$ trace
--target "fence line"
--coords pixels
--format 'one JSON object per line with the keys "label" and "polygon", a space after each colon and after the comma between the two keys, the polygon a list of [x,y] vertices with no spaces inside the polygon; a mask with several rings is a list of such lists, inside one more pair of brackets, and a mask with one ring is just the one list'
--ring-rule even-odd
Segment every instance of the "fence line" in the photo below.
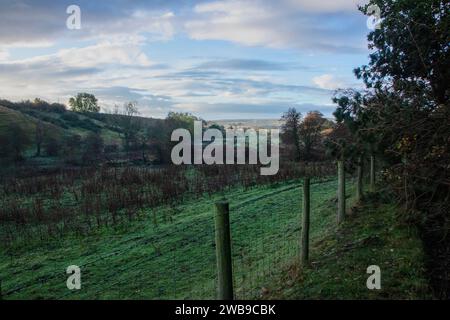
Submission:
{"label": "fence line", "polygon": [[[229,212],[230,241],[228,247],[226,237],[217,236],[217,221],[214,229],[214,218],[210,210],[206,213],[164,224],[154,226],[154,230],[146,230],[137,236],[130,238],[120,238],[118,244],[132,243],[120,249],[81,264],[81,268],[92,273],[100,273],[104,279],[118,279],[107,284],[93,282],[94,275],[89,274],[84,277],[83,285],[95,289],[88,295],[98,297],[105,297],[105,291],[114,289],[120,292],[122,284],[135,285],[137,290],[144,288],[143,298],[199,299],[230,298],[244,299],[260,297],[268,280],[273,276],[275,269],[287,266],[300,258],[301,210],[302,195],[299,182],[237,203],[233,201],[221,209]],[[311,194],[322,201],[333,196],[337,181],[333,179],[311,182]],[[29,279],[24,283],[3,292],[3,298],[7,298],[35,284],[37,279]],[[38,279],[42,282],[56,282],[65,277],[64,271],[59,268]],[[109,261],[114,261],[114,257],[121,257],[125,262],[120,269],[117,265],[102,273],[101,268]],[[231,260],[229,266],[220,268],[221,252],[228,257],[228,249]],[[298,191],[292,199],[295,205],[286,201],[282,194],[291,191]],[[77,296],[77,292],[68,291],[53,297],[61,299]],[[151,274],[150,282],[142,283],[141,273]],[[318,203],[311,202],[313,223]],[[214,267],[217,262],[219,267],[219,275]],[[318,186],[325,187],[324,191],[316,190]],[[232,263],[233,277],[229,276]],[[221,288],[217,297],[216,287]],[[218,253],[214,255],[214,245]],[[216,230],[216,238],[214,241],[214,230]],[[292,207],[299,208],[293,212]],[[161,265],[167,266],[161,269]]]}

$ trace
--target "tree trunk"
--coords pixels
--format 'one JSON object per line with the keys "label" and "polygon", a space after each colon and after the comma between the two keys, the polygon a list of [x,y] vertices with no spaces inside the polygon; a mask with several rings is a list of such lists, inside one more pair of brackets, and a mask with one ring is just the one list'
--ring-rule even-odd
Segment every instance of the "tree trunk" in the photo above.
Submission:
{"label": "tree trunk", "polygon": [[343,156],[338,162],[338,209],[337,220],[338,224],[342,223],[344,221],[345,215],[346,202],[345,195],[345,172]]}
{"label": "tree trunk", "polygon": [[357,170],[357,175],[356,194],[356,201],[359,202],[362,200],[363,196],[363,161],[362,157],[359,157],[358,161]]}
{"label": "tree trunk", "polygon": [[301,262],[300,260],[302,266],[306,266],[309,261],[309,239],[310,217],[310,178],[305,178],[303,188],[303,207],[302,224],[301,247]]}
{"label": "tree trunk", "polygon": [[373,192],[375,189],[375,157],[372,155],[371,154],[370,161],[370,190]]}
{"label": "tree trunk", "polygon": [[35,156],[38,157],[40,157],[41,153],[41,143],[37,143],[37,147],[36,145],[37,148]]}

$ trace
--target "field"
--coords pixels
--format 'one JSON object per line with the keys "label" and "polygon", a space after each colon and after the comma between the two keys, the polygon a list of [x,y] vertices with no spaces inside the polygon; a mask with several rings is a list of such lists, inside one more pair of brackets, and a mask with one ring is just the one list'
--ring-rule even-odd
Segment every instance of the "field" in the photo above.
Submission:
{"label": "field", "polygon": [[[3,252],[0,267],[4,298],[137,298],[215,298],[215,263],[213,214],[215,201],[224,197],[231,200],[231,224],[238,296],[250,298],[258,295],[264,280],[273,268],[287,265],[295,259],[298,249],[301,194],[298,181],[262,187],[256,187],[246,191],[240,188],[225,193],[207,196],[195,201],[184,202],[174,207],[161,206],[152,210],[143,210],[137,220],[125,225],[101,228],[84,237],[72,236],[46,242],[36,241],[34,246],[29,244]],[[72,264],[80,266],[83,271],[83,289],[75,293],[67,291],[65,269]],[[322,203],[333,196],[337,183],[333,180],[313,185],[315,193],[313,200],[314,208],[319,208]],[[313,221],[316,230],[334,222],[334,217],[316,215]],[[171,221],[164,221],[164,217],[175,209],[177,213],[171,212]],[[155,224],[155,213],[159,221]]]}
{"label": "field", "polygon": [[[293,298],[297,297],[309,298],[302,288],[303,280],[299,282],[297,264],[299,248],[301,205],[301,179],[247,188],[237,186],[224,191],[202,196],[195,200],[185,200],[173,205],[142,209],[138,217],[128,222],[94,229],[82,236],[74,234],[43,240],[28,241],[3,250],[1,255],[0,274],[4,299],[214,299],[216,292],[216,268],[214,234],[214,202],[225,198],[230,201],[235,291],[236,298],[246,299],[278,297]],[[331,246],[330,241],[336,238],[335,231],[335,196],[337,181],[333,178],[323,178],[312,182],[312,213],[311,230],[312,252],[314,258],[323,255]],[[313,273],[309,283],[311,297],[319,297],[314,288],[328,281],[338,263],[334,262],[320,267],[321,272]],[[79,265],[82,273],[82,290],[69,291],[66,286],[66,268],[70,265]],[[367,291],[364,279],[353,284],[363,293]],[[347,296],[352,297],[351,286],[347,283],[342,287],[347,289]],[[355,192],[351,180],[347,186],[350,195]],[[408,258],[414,246],[402,253]],[[370,257],[363,258],[359,263],[364,265]],[[416,278],[420,285],[420,269]],[[421,260],[412,263],[421,266]],[[405,287],[409,289],[407,276]],[[324,241],[329,244],[324,249]],[[401,293],[396,297],[403,297]]]}
{"label": "field", "polygon": [[[311,248],[311,267],[300,270],[295,274],[281,270],[267,299],[384,299],[393,300],[432,299],[433,295],[427,279],[425,265],[426,258],[420,238],[416,229],[401,224],[396,221],[396,216],[400,211],[394,204],[390,203],[389,196],[381,193],[370,194],[366,199],[364,204],[353,207],[352,213],[344,224],[337,230],[333,224],[326,226],[315,235]],[[368,278],[367,267],[374,265],[379,266],[381,273],[381,290],[368,290],[366,284]],[[334,207],[325,205],[321,207],[330,214],[334,213]]]}

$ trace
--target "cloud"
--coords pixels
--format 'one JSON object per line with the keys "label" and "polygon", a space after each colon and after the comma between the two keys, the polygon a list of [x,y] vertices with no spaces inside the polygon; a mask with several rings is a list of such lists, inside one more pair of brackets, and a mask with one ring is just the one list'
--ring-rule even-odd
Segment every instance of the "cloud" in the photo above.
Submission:
{"label": "cloud", "polygon": [[331,90],[335,90],[339,88],[343,88],[344,87],[344,83],[342,82],[334,76],[330,74],[323,74],[325,75],[318,76],[313,78],[313,81],[319,88],[324,89]]}
{"label": "cloud", "polygon": [[[68,30],[65,25],[67,17],[66,7],[74,2],[68,0],[0,0],[0,96],[19,100],[37,96],[50,100],[67,99],[78,92],[87,91],[97,95],[102,105],[107,106],[131,100],[137,100],[145,115],[164,115],[170,110],[183,110],[228,115],[235,113],[236,117],[272,115],[282,112],[289,106],[327,109],[333,89],[349,82],[345,78],[324,73],[344,68],[330,69],[325,59],[330,56],[337,63],[340,54],[358,53],[365,48],[367,31],[364,17],[356,12],[354,0],[319,1],[295,0],[192,0],[186,1],[172,0],[98,1],[78,0],[82,15],[82,30]],[[309,85],[310,76],[298,74],[298,70],[305,70],[316,76]],[[199,47],[202,55],[201,60],[192,56],[199,56]],[[309,62],[307,68],[303,64],[303,58]],[[241,46],[256,46],[249,49]]]}
{"label": "cloud", "polygon": [[3,49],[4,50],[0,49],[0,62],[4,60],[7,60],[10,56],[8,51]]}
{"label": "cloud", "polygon": [[253,78],[249,75],[244,73],[239,77],[226,73],[215,71],[208,71],[189,70],[172,73],[168,73],[153,77],[154,80],[162,81],[158,90],[168,91],[172,96],[185,97],[190,97],[196,101],[225,99],[230,100],[254,99],[281,98],[288,96],[297,99],[310,99],[313,97],[322,101],[329,101],[333,91],[312,86],[299,85],[295,84],[278,83],[273,81]]}
{"label": "cloud", "polygon": [[159,117],[163,115],[175,104],[170,96],[158,95],[153,94],[143,89],[120,86],[114,86],[112,87],[108,87],[86,88],[86,90],[96,95],[101,102],[103,109],[106,110],[110,109],[115,105],[120,105],[131,100],[137,102],[141,115],[148,116],[155,116],[155,110]]}
{"label": "cloud", "polygon": [[[0,96],[16,99],[32,98],[36,96],[51,100],[61,98],[65,99],[77,92],[84,91],[89,92],[106,83],[113,87],[130,85],[130,80],[137,74],[165,68],[164,65],[153,63],[137,44],[132,43],[102,42],[94,45],[78,48],[72,48],[62,49],[52,54],[37,56],[31,58],[0,61]],[[108,93],[113,95],[113,90]]]}
{"label": "cloud", "polygon": [[41,46],[50,46],[63,38],[69,41],[86,40],[127,39],[134,38],[144,42],[171,39],[176,35],[187,34],[190,38],[198,40],[223,40],[251,46],[263,46],[275,48],[292,48],[320,52],[330,52],[357,53],[365,49],[365,18],[356,12],[357,4],[366,0],[335,0],[325,1],[303,0],[260,0],[182,1],[169,0],[163,1],[128,1],[116,0],[96,2],[85,0],[76,1],[81,9],[81,30],[68,30],[65,25],[67,17],[66,8],[72,3],[67,0],[62,1],[38,0],[2,0],[0,14],[0,42],[4,47]]}
{"label": "cloud", "polygon": [[146,54],[135,44],[103,42],[92,46],[80,48],[63,49],[56,54],[56,58],[61,60],[62,63],[68,66],[94,66],[112,64],[126,66],[136,66],[147,67],[153,64],[152,63]]}
{"label": "cloud", "polygon": [[358,6],[368,2],[367,0],[344,0],[322,1],[300,0],[286,0],[285,2],[288,7],[299,10],[303,10],[309,13],[326,12],[343,12],[354,11]]}
{"label": "cloud", "polygon": [[67,7],[73,4],[73,1],[31,0],[2,0],[0,7],[0,43],[4,46],[24,47],[37,46],[50,46],[62,38],[74,41],[79,40],[108,39],[112,37],[125,39],[142,35],[147,40],[153,40],[170,39],[175,33],[174,21],[175,16],[169,7],[174,5],[175,1],[126,1],[116,0],[96,2],[85,0],[80,0],[75,3],[81,8],[81,30],[67,30],[66,21],[69,16],[66,12]]}
{"label": "cloud", "polygon": [[223,59],[221,60],[216,60],[204,62],[197,66],[197,69],[215,69],[234,70],[257,71],[283,71],[289,69],[299,68],[300,67],[290,64],[263,60],[251,59]]}
{"label": "cloud", "polygon": [[287,102],[281,103],[278,101],[271,101],[264,103],[216,103],[186,104],[179,104],[176,109],[200,114],[207,119],[216,119],[220,118],[225,119],[238,119],[243,117],[252,118],[278,118],[291,107],[295,107],[300,113],[307,113],[308,111],[315,110],[321,111],[326,116],[331,116],[332,112],[334,111],[335,107],[331,105],[323,105],[304,103]]}
{"label": "cloud", "polygon": [[198,70],[194,68],[189,68],[191,69],[167,73],[156,76],[156,77],[160,79],[175,80],[185,79],[200,80],[204,80],[219,76],[222,73],[215,71],[208,71]]}
{"label": "cloud", "polygon": [[60,75],[63,71],[67,76],[70,72],[79,73],[84,70],[88,73],[99,72],[109,65],[113,65],[114,68],[127,67],[151,67],[153,64],[145,53],[141,51],[137,45],[126,43],[117,43],[103,42],[95,45],[79,48],[74,48],[62,49],[54,54],[45,55],[19,60],[12,60],[0,62],[0,70],[7,72],[12,76],[20,74],[28,74],[31,76],[35,75],[40,77]]}
{"label": "cloud", "polygon": [[358,53],[365,49],[365,25],[361,17],[355,17],[356,7],[356,1],[305,1],[283,0],[279,1],[259,0],[226,0],[198,4],[194,10],[196,14],[185,24],[185,28],[190,37],[197,40],[226,40],[250,46],[264,46],[278,48],[294,48],[322,52]]}
{"label": "cloud", "polygon": [[350,81],[346,78],[338,76],[331,74],[322,74],[324,75],[317,76],[312,79],[313,83],[318,87],[322,89],[329,90],[334,90],[348,88],[353,87],[360,88],[362,85],[362,83],[358,83],[354,81]]}

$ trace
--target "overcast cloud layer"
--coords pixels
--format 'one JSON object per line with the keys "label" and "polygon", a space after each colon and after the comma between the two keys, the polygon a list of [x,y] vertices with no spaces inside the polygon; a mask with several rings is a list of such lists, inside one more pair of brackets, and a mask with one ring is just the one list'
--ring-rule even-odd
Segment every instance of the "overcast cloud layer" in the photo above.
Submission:
{"label": "overcast cloud layer", "polygon": [[[81,91],[94,93],[105,110],[129,100],[137,101],[143,115],[163,118],[169,111],[192,112],[207,119],[226,118],[277,118],[291,105],[304,112],[317,109],[329,116],[333,108],[330,98],[334,89],[359,85],[352,76],[352,68],[364,63],[368,52],[366,48],[366,18],[356,10],[361,1],[343,0],[315,1],[303,0],[226,0],[222,1],[164,0],[132,1],[119,0],[101,1],[0,0],[0,97],[14,100],[31,99],[35,97],[66,103],[70,97]],[[81,7],[81,30],[66,29],[66,7],[75,3]]]}

